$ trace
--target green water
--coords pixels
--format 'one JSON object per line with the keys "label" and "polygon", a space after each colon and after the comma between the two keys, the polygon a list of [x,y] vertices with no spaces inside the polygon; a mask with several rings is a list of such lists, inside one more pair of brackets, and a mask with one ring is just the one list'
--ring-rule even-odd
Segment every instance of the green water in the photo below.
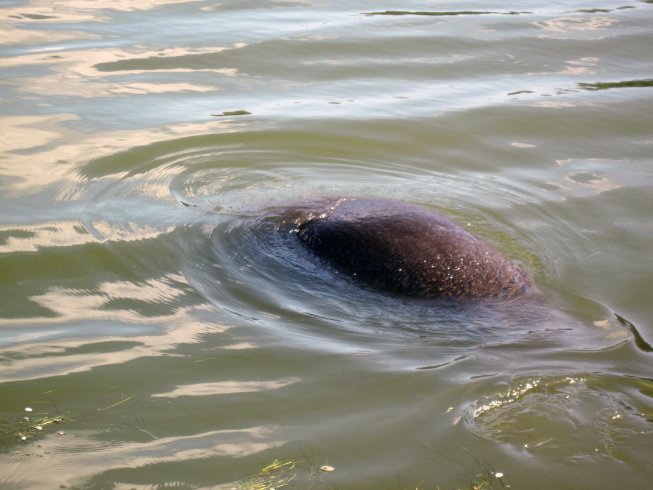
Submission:
{"label": "green water", "polygon": [[[183,1],[185,0],[0,2],[0,489],[256,488],[267,479],[268,488],[421,489],[490,488],[648,489],[653,478],[653,266],[649,256],[653,247],[653,54],[652,47],[653,3],[644,1],[500,2]],[[261,217],[326,196],[384,197],[420,204],[445,213],[529,269],[543,294],[537,301],[492,308],[462,305],[451,307],[384,296],[327,271],[318,271]],[[295,463],[260,475],[275,460]]]}

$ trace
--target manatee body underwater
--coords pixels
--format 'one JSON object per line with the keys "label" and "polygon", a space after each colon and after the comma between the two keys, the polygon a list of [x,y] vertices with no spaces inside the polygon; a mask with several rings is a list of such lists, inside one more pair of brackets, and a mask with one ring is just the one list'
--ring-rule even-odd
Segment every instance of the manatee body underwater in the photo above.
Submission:
{"label": "manatee body underwater", "polygon": [[470,233],[450,219],[424,207],[400,202],[380,199],[339,199],[326,206],[320,213],[311,214],[305,221],[297,223],[297,236],[301,243],[316,255],[339,271],[346,274],[363,285],[378,290],[402,296],[420,298],[458,298],[471,299],[494,298],[514,298],[534,289],[530,276],[522,267],[508,259],[493,247]]}

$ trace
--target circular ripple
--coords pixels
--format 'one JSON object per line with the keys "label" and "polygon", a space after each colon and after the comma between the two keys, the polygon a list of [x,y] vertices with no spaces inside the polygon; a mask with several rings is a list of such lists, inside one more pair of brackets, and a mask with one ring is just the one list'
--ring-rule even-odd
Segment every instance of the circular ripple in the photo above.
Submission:
{"label": "circular ripple", "polygon": [[[159,278],[161,262],[171,265],[173,258],[191,285],[223,315],[226,322],[247,325],[260,325],[292,335],[322,336],[335,331],[369,334],[379,329],[392,339],[404,335],[428,335],[437,337],[439,342],[468,342],[472,345],[518,341],[533,337],[532,330],[555,331],[549,306],[516,303],[468,306],[450,302],[420,302],[390,297],[362,289],[309,255],[294,236],[294,226],[301,217],[318,210],[323,199],[346,196],[391,198],[425,205],[449,215],[475,233],[486,238],[540,276],[555,269],[553,259],[572,230],[566,229],[564,217],[554,214],[551,209],[531,204],[547,200],[546,191],[506,178],[474,172],[462,172],[404,155],[405,147],[379,145],[363,136],[332,134],[324,136],[308,131],[284,132],[266,131],[201,136],[157,143],[89,162],[80,171],[88,178],[87,199],[82,221],[88,230],[111,246],[114,242],[148,240],[149,254],[137,258],[141,275]],[[549,229],[529,226],[534,222],[544,222],[563,230],[560,235],[551,234]],[[133,268],[135,256],[123,257],[125,268]],[[520,327],[524,337],[515,336],[515,327]]]}

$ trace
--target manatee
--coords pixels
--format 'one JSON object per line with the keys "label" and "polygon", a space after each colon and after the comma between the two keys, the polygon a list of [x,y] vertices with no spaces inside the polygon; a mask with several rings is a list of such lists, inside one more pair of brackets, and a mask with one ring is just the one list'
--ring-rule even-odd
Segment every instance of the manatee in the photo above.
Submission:
{"label": "manatee", "polygon": [[303,245],[334,268],[368,287],[393,294],[418,298],[460,298],[471,299],[516,297],[534,288],[531,277],[521,266],[510,260],[489,244],[475,236],[447,217],[421,206],[383,199],[356,199],[342,198],[328,205],[319,213],[311,214],[305,221],[298,224],[296,235]]}

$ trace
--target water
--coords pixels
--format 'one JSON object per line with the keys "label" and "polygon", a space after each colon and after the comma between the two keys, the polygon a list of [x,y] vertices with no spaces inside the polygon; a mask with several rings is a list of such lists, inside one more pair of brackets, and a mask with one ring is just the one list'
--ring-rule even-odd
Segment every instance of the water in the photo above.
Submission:
{"label": "water", "polygon": [[[647,1],[495,2],[183,1],[37,1],[0,3],[0,149],[0,488],[251,488],[267,479],[268,487],[315,488],[606,488],[649,488],[653,472],[652,286],[653,118],[652,3]],[[331,196],[385,197],[420,204],[445,213],[531,270],[543,296],[538,300],[495,305],[442,304],[391,297],[361,288],[318,264],[278,228],[285,209]],[[276,460],[290,463],[261,477],[258,473]]]}

